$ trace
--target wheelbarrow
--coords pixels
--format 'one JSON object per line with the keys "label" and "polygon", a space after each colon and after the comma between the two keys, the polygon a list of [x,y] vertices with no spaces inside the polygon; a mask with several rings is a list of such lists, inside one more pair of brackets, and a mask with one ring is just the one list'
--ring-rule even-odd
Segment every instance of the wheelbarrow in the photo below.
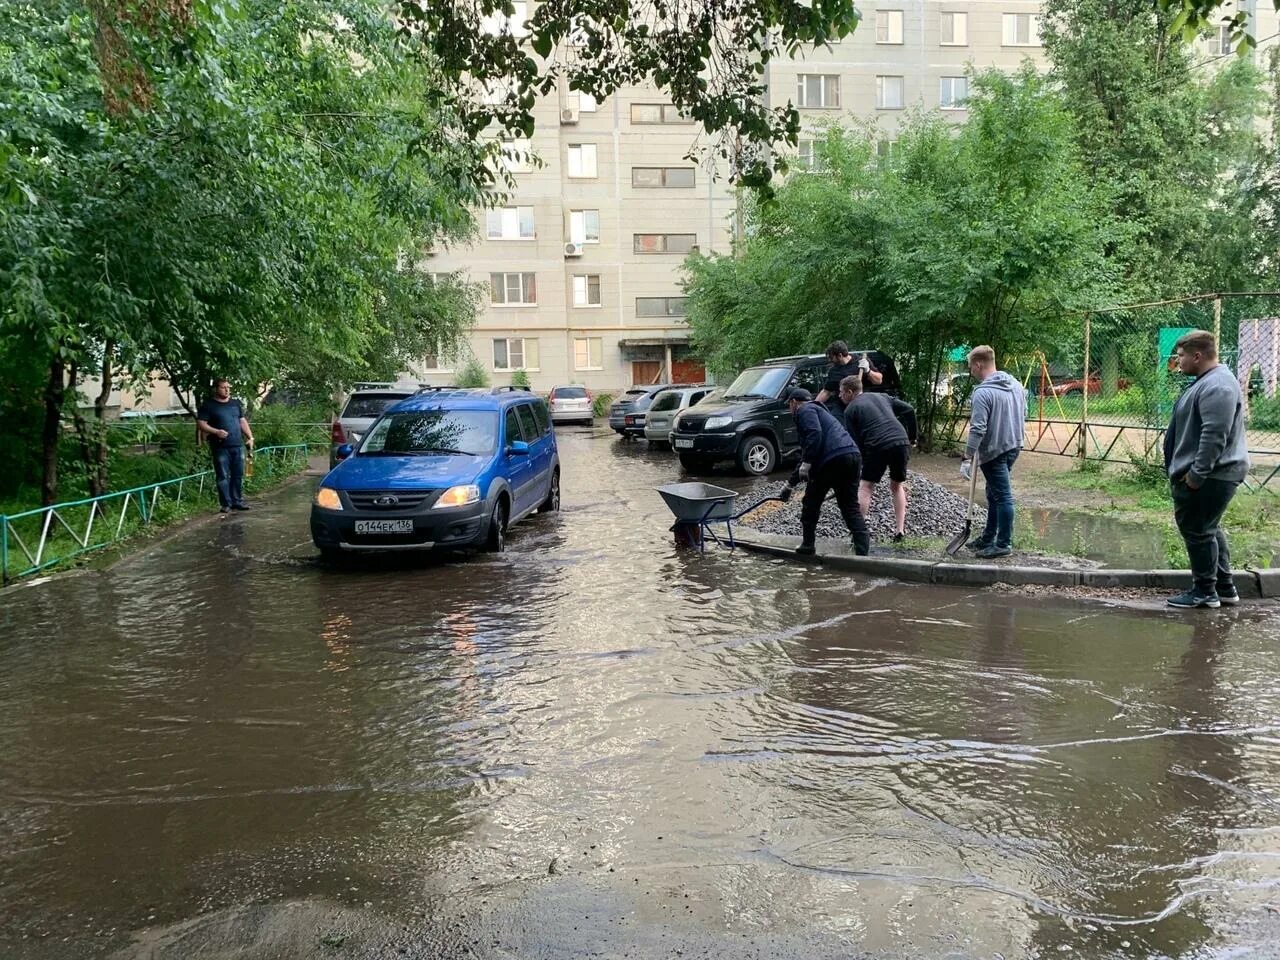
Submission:
{"label": "wheelbarrow", "polygon": [[676,518],[671,530],[682,545],[697,546],[701,552],[705,550],[705,535],[709,536],[722,546],[726,544],[710,525],[724,523],[728,549],[735,549],[732,523],[770,501],[786,502],[789,498],[790,487],[784,488],[784,494],[766,497],[735,513],[734,504],[739,495],[736,491],[703,482],[682,482],[656,488]]}

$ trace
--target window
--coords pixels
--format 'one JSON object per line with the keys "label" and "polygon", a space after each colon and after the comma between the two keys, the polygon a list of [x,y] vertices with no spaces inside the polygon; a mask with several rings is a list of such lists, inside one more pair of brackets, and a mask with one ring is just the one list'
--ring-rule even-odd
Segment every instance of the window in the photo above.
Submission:
{"label": "window", "polygon": [[593,178],[597,176],[597,153],[595,144],[570,144],[568,148],[568,176],[579,178]]}
{"label": "window", "polygon": [[967,13],[961,12],[945,12],[941,12],[941,32],[940,45],[967,46]]}
{"label": "window", "polygon": [[633,252],[637,254],[688,254],[697,246],[696,234],[633,234]]}
{"label": "window", "polygon": [[1002,16],[1003,30],[1003,46],[1039,46],[1040,42],[1038,30],[1038,15],[1030,13],[1007,13]]}
{"label": "window", "polygon": [[840,77],[836,75],[800,74],[797,78],[797,95],[796,106],[806,108],[837,108],[840,104]]}
{"label": "window", "polygon": [[531,272],[523,273],[512,272],[508,273],[491,273],[491,303],[495,305],[536,305],[536,291],[535,274]]}
{"label": "window", "polygon": [[881,44],[903,44],[903,10],[882,10],[876,12],[876,43]]}
{"label": "window", "polygon": [[600,275],[573,275],[573,306],[601,306]]}
{"label": "window", "polygon": [[452,368],[445,361],[443,353],[438,343],[434,350],[430,353],[424,355],[421,362],[420,367],[424,372],[449,372]]}
{"label": "window", "polygon": [[693,188],[695,184],[695,172],[693,168],[675,167],[632,167],[632,186],[639,188]]}
{"label": "window", "polygon": [[532,404],[521,404],[514,408],[518,415],[522,434],[525,441],[531,443],[540,437],[542,433],[535,421]]}
{"label": "window", "polygon": [[799,169],[810,170],[814,168],[815,149],[815,141],[811,139],[799,139],[797,142],[797,152],[796,165]]}
{"label": "window", "polygon": [[885,159],[890,158],[893,154],[897,140],[891,139],[878,139],[876,149],[878,157]]}
{"label": "window", "polygon": [[585,92],[579,93],[579,111],[582,113],[590,113],[597,112],[598,108],[598,102],[594,96]]}
{"label": "window", "polygon": [[531,239],[535,237],[533,207],[523,207],[507,207],[488,210],[486,214],[488,239],[512,240],[517,239]]}
{"label": "window", "polygon": [[551,423],[548,410],[545,401],[539,399],[532,404],[532,408],[537,426],[541,434],[545,435],[551,432]]}
{"label": "window", "polygon": [[501,148],[501,163],[509,173],[526,173],[532,171],[532,157],[530,144],[527,139],[521,138],[509,141],[504,141]]}
{"label": "window", "polygon": [[436,409],[391,414],[378,420],[367,434],[360,449],[360,453],[424,453],[445,449],[461,451],[474,456],[483,456],[494,452],[497,430],[497,418],[492,411],[467,410],[447,411]]}
{"label": "window", "polygon": [[900,76],[876,76],[876,109],[902,109],[904,105],[904,78]]}
{"label": "window", "polygon": [[494,371],[538,370],[538,342],[536,338],[502,338],[493,340]]}
{"label": "window", "polygon": [[594,337],[574,338],[574,370],[598,370],[603,369],[603,343],[602,338]]}
{"label": "window", "polygon": [[968,77],[941,77],[940,82],[940,108],[946,110],[964,110],[968,94]]}
{"label": "window", "polygon": [[593,243],[600,243],[600,219],[598,210],[572,210],[570,214],[570,241],[578,244]]}
{"label": "window", "polygon": [[683,116],[677,107],[672,104],[657,104],[637,103],[631,105],[631,123],[636,124],[687,124],[693,122],[690,118]]}
{"label": "window", "polygon": [[1208,42],[1209,54],[1216,56],[1224,56],[1232,52],[1231,35],[1231,26],[1227,24],[1219,24],[1211,35]]}
{"label": "window", "polygon": [[687,297],[636,297],[636,317],[683,317],[686,313],[686,305]]}
{"label": "window", "polygon": [[517,37],[524,37],[528,35],[526,23],[528,8],[527,0],[516,0],[511,4],[514,9],[512,15],[508,17],[498,10],[482,19],[481,28],[486,33],[494,36],[507,32]]}

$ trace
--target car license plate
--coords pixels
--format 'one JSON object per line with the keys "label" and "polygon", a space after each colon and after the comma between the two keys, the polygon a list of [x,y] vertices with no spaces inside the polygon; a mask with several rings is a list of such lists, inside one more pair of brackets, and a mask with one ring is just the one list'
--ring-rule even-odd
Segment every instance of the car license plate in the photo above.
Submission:
{"label": "car license plate", "polygon": [[677,439],[673,441],[674,447],[678,449],[691,449],[694,445],[694,441],[691,439]]}
{"label": "car license plate", "polygon": [[355,533],[360,534],[390,534],[413,533],[413,520],[409,519],[401,520],[355,520]]}

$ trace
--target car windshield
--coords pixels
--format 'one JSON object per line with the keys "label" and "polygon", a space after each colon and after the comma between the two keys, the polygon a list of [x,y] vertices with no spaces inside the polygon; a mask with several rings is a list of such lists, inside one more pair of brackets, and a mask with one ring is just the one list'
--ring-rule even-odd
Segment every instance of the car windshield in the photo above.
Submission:
{"label": "car windshield", "polygon": [[769,399],[776,398],[791,376],[791,369],[787,367],[758,367],[748,369],[739,374],[725,392],[726,399],[733,399],[759,397]]}
{"label": "car windshield", "polygon": [[659,394],[654,400],[650,408],[651,412],[661,412],[661,411],[678,409],[681,401],[681,393],[678,391],[670,391]]}
{"label": "car windshield", "polygon": [[349,397],[341,415],[342,418],[373,418],[378,416],[391,405],[406,398],[410,394],[402,393],[363,393]]}
{"label": "car windshield", "polygon": [[569,387],[556,387],[553,391],[553,395],[555,399],[587,399],[587,394],[586,389],[582,387],[567,386]]}
{"label": "car windshield", "polygon": [[444,453],[474,455],[478,456],[491,454],[495,450],[498,424],[497,415],[492,411],[475,410],[453,411],[436,409],[389,414],[376,422],[364,439],[359,452],[363,455],[424,455]]}

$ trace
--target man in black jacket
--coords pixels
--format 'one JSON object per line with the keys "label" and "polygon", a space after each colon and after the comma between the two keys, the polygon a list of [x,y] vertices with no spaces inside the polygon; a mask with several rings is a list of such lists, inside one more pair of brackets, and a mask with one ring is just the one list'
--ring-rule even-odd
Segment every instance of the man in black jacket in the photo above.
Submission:
{"label": "man in black jacket", "polygon": [[801,509],[802,541],[796,552],[801,555],[815,554],[816,528],[823,502],[828,492],[834,488],[841,514],[850,532],[854,549],[858,556],[869,554],[870,537],[857,503],[857,490],[861,466],[858,448],[845,429],[822,404],[814,402],[811,394],[803,388],[792,388],[786,396],[799,432],[802,448],[801,462],[793,478],[807,483]]}
{"label": "man in black jacket", "polygon": [[849,376],[840,382],[840,395],[844,405],[844,424],[862,454],[863,461],[859,494],[860,509],[864,517],[868,516],[874,488],[888,470],[895,518],[893,540],[896,544],[904,539],[907,502],[906,486],[910,448],[916,442],[917,426],[915,410],[911,405],[883,393],[864,393],[860,376]]}

